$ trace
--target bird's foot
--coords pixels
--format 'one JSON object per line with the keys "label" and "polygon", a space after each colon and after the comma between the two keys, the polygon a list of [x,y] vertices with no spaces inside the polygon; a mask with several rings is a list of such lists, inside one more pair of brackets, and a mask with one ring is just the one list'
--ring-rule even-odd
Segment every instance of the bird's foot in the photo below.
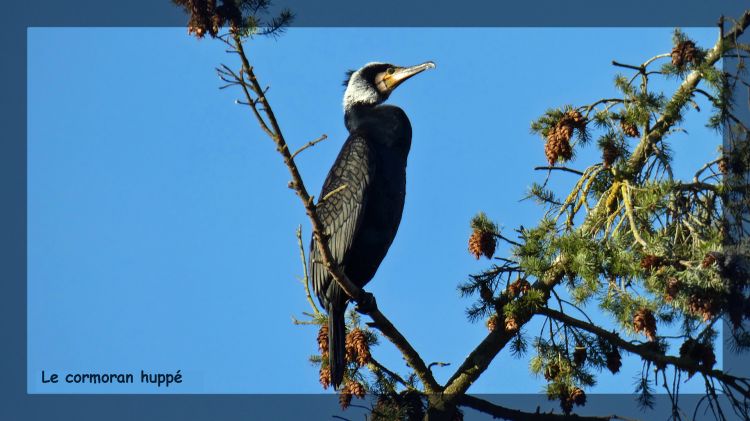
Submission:
{"label": "bird's foot", "polygon": [[361,314],[367,314],[371,312],[377,308],[376,300],[373,294],[367,292],[363,292],[362,298],[355,307],[355,310]]}

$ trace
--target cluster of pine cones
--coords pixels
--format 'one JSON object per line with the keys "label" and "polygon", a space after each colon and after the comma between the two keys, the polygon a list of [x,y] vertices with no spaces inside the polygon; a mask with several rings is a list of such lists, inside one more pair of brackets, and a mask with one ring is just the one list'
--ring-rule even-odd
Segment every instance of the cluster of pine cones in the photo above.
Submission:
{"label": "cluster of pine cones", "polygon": [[[714,353],[712,345],[696,341],[695,339],[689,338],[682,345],[679,351],[680,357],[689,359],[699,366],[710,369],[715,365],[716,361],[715,353]],[[691,377],[694,374],[696,370],[689,370],[688,372]]]}
{"label": "cluster of pine cones", "polygon": [[577,387],[573,387],[571,388],[567,388],[566,393],[559,396],[561,408],[566,415],[569,415],[572,410],[574,404],[580,406],[585,405],[586,401],[586,396],[585,392],[581,389]]}
{"label": "cluster of pine cones", "polygon": [[717,295],[704,292],[699,292],[691,295],[688,302],[689,311],[695,315],[701,316],[704,322],[708,321],[715,317],[721,311],[721,304],[720,299]]}
{"label": "cluster of pine cones", "polygon": [[518,295],[522,293],[524,294],[528,292],[531,287],[530,283],[525,279],[519,278],[507,286],[508,290],[509,298],[514,298],[518,296]]}
{"label": "cluster of pine cones", "polygon": [[[518,330],[519,328],[518,322],[515,317],[511,316],[505,316],[504,322],[505,330],[509,332],[513,332]],[[498,314],[494,314],[488,318],[486,322],[487,329],[490,331],[493,331],[498,328],[498,325],[500,321],[500,317]]]}
{"label": "cluster of pine cones", "polygon": [[190,13],[190,19],[188,23],[188,33],[193,34],[198,38],[203,38],[207,33],[212,37],[216,37],[220,29],[225,23],[229,23],[233,29],[241,26],[242,18],[241,12],[234,0],[222,0],[222,5],[217,6],[216,0],[173,0],[174,3],[181,6]]}
{"label": "cluster of pine cones", "polygon": [[[369,363],[371,355],[365,332],[359,328],[355,328],[348,333],[345,339],[345,358],[348,363],[354,362],[361,367]],[[329,338],[328,324],[322,324],[319,329],[317,338],[318,346],[322,360],[319,372],[319,381],[325,390],[331,385],[331,378],[330,367],[328,366],[329,350],[328,346]],[[342,395],[349,394],[348,402],[351,402],[351,394],[358,397],[364,396],[364,385],[348,380],[341,392]],[[346,398],[340,396],[341,400]]]}
{"label": "cluster of pine cones", "polygon": [[685,40],[675,45],[671,53],[672,64],[679,69],[683,69],[686,63],[691,63],[695,64],[699,63],[700,55],[694,42],[689,40]]}
{"label": "cluster of pine cones", "polygon": [[550,165],[554,165],[559,159],[566,161],[572,157],[572,149],[570,142],[574,129],[583,129],[586,125],[586,121],[580,112],[576,110],[570,110],[564,114],[562,118],[552,127],[549,128],[545,145],[545,154]]}
{"label": "cluster of pine cones", "polygon": [[656,338],[656,320],[651,310],[644,308],[642,308],[635,313],[633,320],[633,328],[635,332],[645,334],[649,341],[654,341]]}

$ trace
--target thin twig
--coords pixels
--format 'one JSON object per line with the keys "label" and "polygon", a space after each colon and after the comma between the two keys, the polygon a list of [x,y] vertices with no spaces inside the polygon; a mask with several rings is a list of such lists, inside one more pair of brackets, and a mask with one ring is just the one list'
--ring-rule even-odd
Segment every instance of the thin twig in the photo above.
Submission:
{"label": "thin twig", "polygon": [[392,371],[383,365],[371,356],[369,362],[375,366],[379,370],[383,372],[400,383],[404,386],[410,389],[413,389],[413,386],[412,386],[402,378],[399,374]]}
{"label": "thin twig", "polygon": [[302,239],[302,226],[298,225],[296,232],[296,235],[298,243],[303,270],[303,278],[302,282],[305,288],[306,297],[314,312],[316,316],[320,314],[319,310],[311,296],[307,264],[307,260],[305,255],[305,251]]}
{"label": "thin twig", "polygon": [[318,143],[327,139],[327,135],[323,134],[318,138],[314,140],[309,142],[300,148],[290,156],[293,159],[299,154],[305,150],[316,145]]}
{"label": "thin twig", "polygon": [[323,202],[327,200],[334,195],[344,190],[348,187],[348,184],[344,184],[331,191],[321,198],[320,201]]}
{"label": "thin twig", "polygon": [[573,169],[565,167],[555,166],[538,166],[533,169],[536,170],[557,170],[564,171],[576,174],[580,176],[582,176],[584,173],[578,170]]}

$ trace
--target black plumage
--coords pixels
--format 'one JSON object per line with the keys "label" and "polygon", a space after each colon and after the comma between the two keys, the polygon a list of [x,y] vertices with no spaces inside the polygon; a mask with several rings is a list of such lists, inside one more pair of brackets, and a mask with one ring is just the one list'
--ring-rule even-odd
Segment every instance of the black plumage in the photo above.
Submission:
{"label": "black plumage", "polygon": [[[434,67],[432,62],[406,68],[383,63],[371,63],[349,74],[344,100],[345,124],[350,134],[327,176],[316,209],[324,229],[333,258],[352,282],[361,287],[372,279],[395,237],[400,222],[405,200],[406,168],[412,133],[411,125],[404,111],[394,106],[381,104],[400,83],[423,70]],[[317,245],[313,239],[310,254],[310,276],[314,291],[329,317],[329,365],[332,383],[336,389],[342,382],[345,369],[345,314],[348,296],[332,278],[322,263]]]}

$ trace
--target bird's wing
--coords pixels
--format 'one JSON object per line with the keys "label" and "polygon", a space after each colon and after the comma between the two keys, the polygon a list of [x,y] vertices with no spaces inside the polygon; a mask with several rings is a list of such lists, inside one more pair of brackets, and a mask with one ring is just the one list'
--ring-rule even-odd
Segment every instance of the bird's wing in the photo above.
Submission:
{"label": "bird's wing", "polygon": [[[362,220],[367,197],[368,188],[374,172],[375,163],[371,149],[363,136],[352,133],[343,146],[326,179],[316,208],[318,216],[324,228],[324,234],[328,236],[328,246],[336,263],[344,266],[347,253],[350,249]],[[312,286],[323,306],[332,300],[338,301],[343,299],[343,291],[336,285],[330,285],[331,279],[320,257],[317,245],[313,239],[311,244],[310,259],[310,272]]]}

